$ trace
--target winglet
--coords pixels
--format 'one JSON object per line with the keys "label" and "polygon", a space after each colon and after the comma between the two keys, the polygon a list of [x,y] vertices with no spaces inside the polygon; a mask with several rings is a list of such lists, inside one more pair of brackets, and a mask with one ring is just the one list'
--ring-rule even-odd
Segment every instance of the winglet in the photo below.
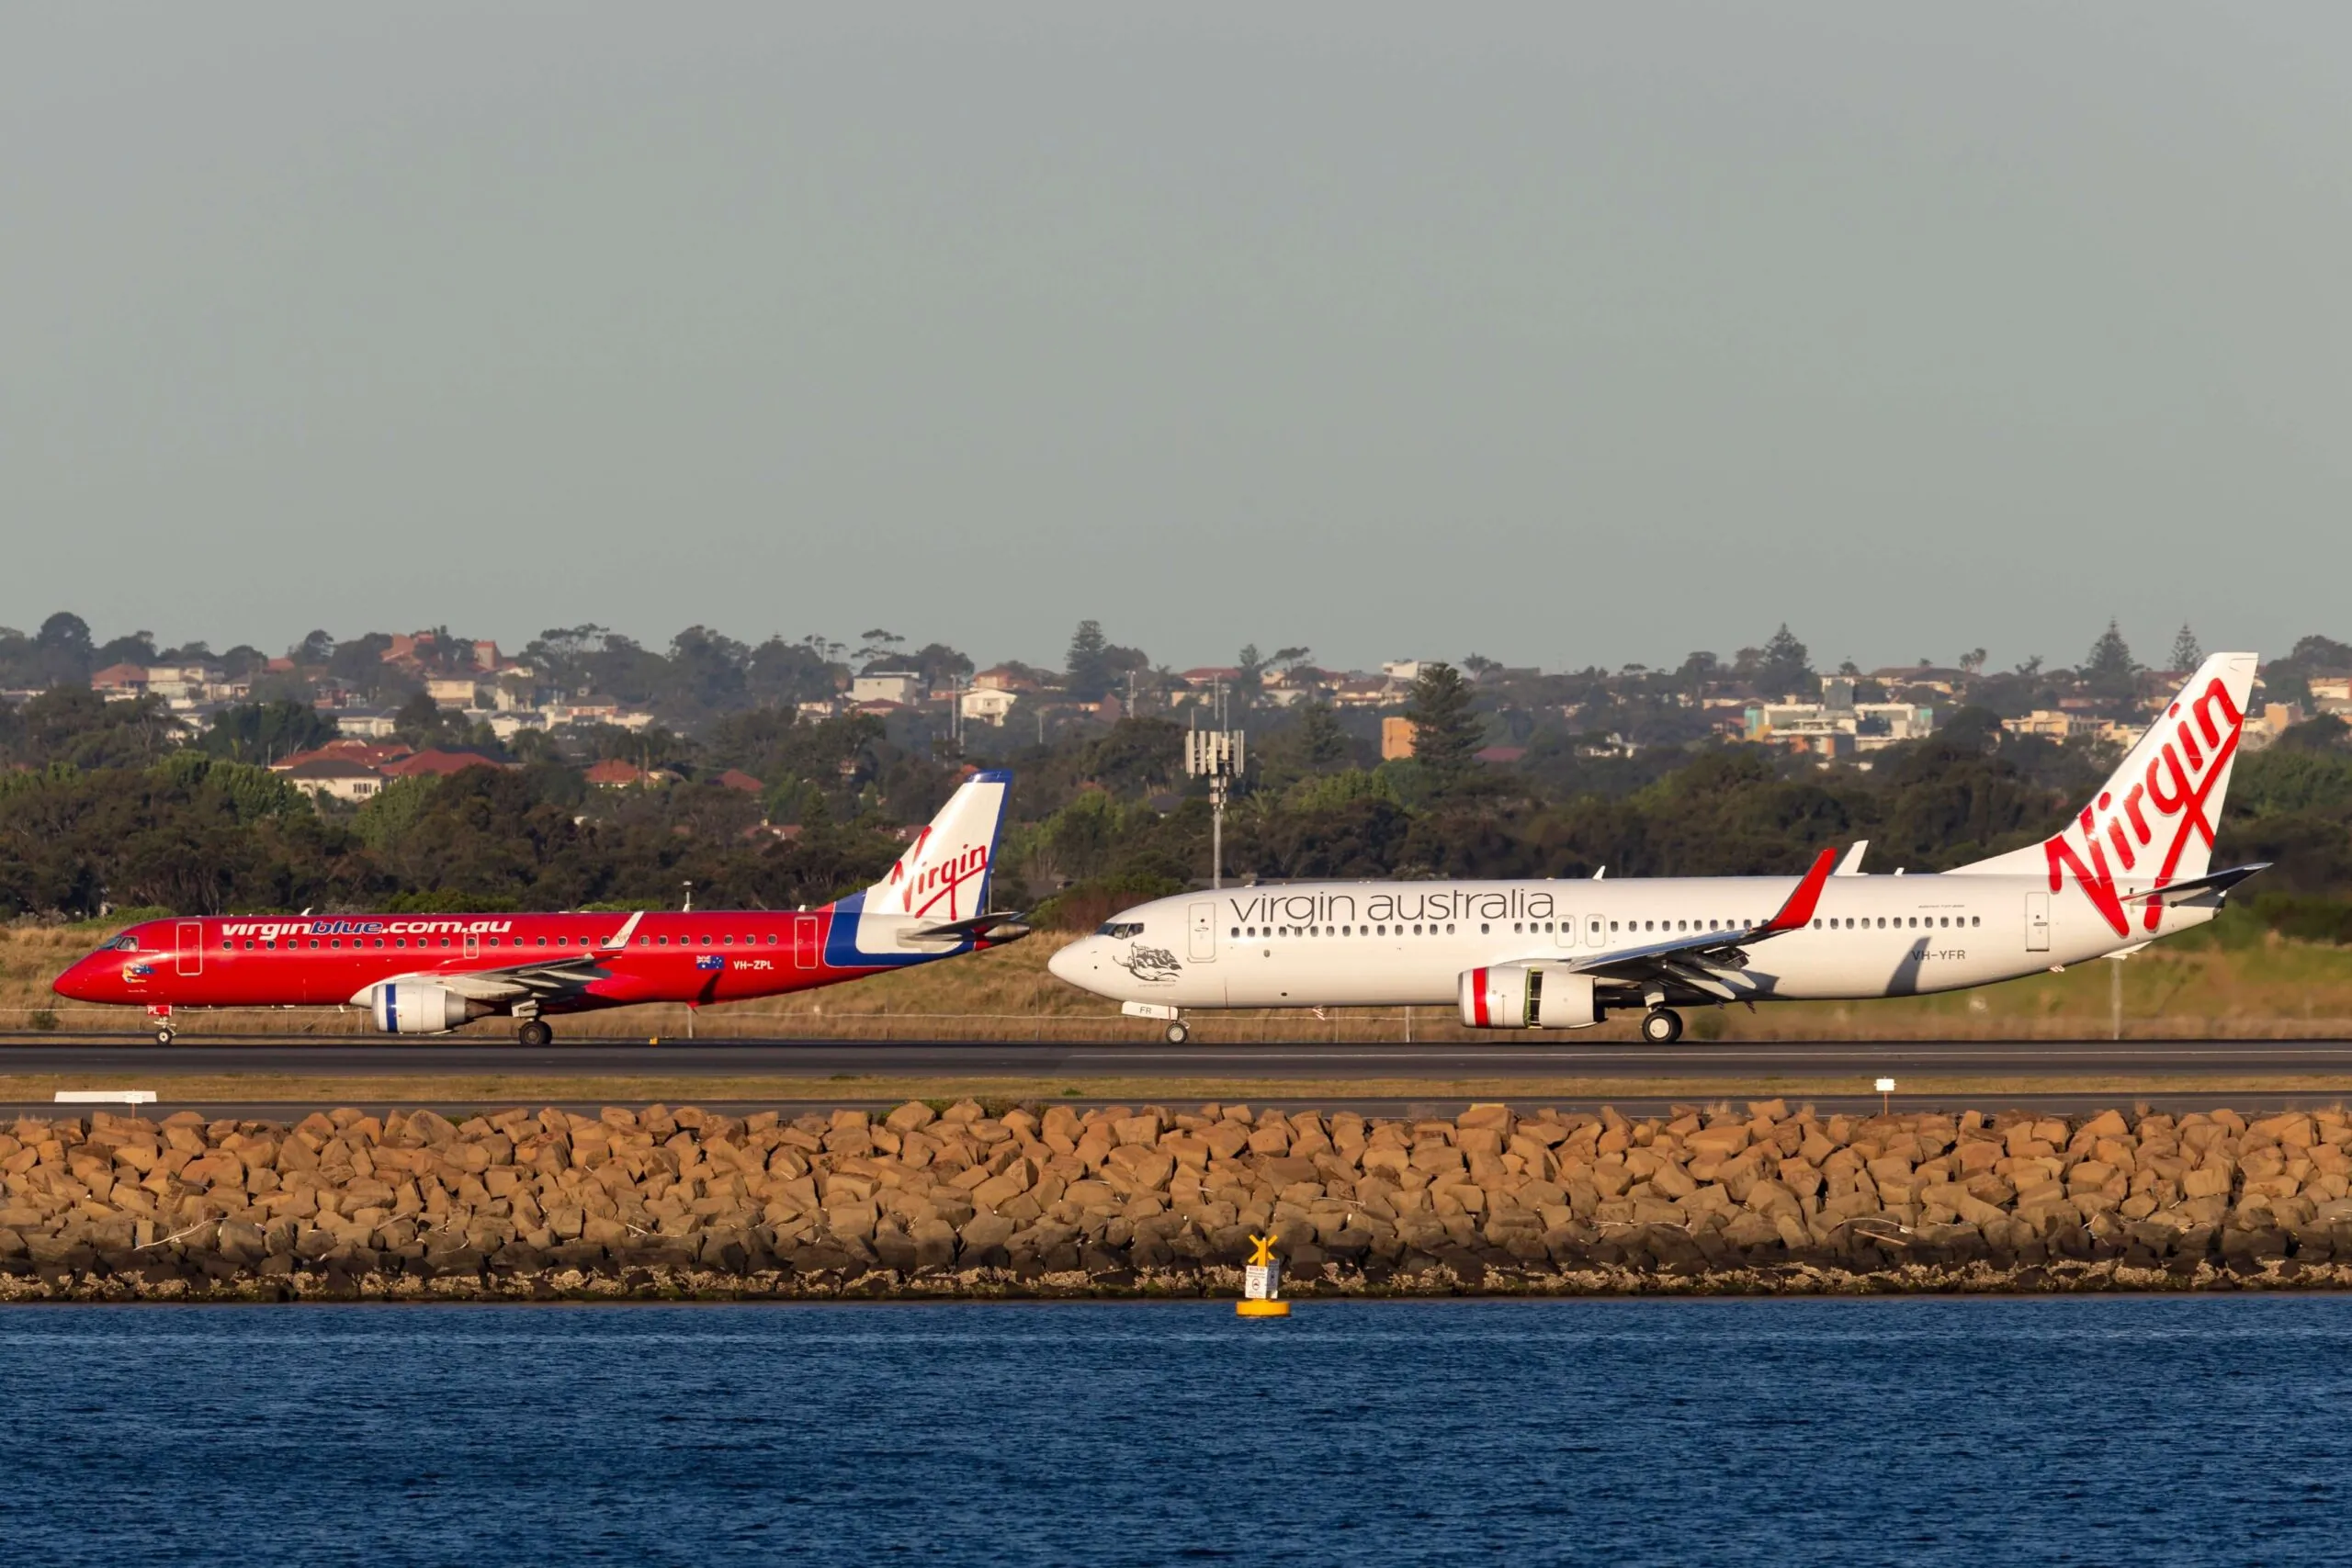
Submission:
{"label": "winglet", "polygon": [[1801,929],[1808,925],[1812,919],[1823,889],[1839,860],[1839,852],[1834,846],[1824,848],[1781,910],[1752,934],[1761,936]]}

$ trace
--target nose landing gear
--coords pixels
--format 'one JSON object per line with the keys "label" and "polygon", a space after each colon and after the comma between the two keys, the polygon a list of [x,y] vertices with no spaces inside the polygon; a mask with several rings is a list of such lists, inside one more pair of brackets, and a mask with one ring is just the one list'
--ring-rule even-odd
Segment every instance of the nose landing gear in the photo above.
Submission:
{"label": "nose landing gear", "polygon": [[167,1046],[173,1043],[176,1032],[169,1022],[158,1024],[154,1032],[153,1037],[157,1045]]}
{"label": "nose landing gear", "polygon": [[1180,1021],[1169,1022],[1164,1032],[1167,1042],[1172,1045],[1182,1045],[1189,1040],[1189,1030],[1187,1025]]}
{"label": "nose landing gear", "polygon": [[1651,1043],[1663,1044],[1672,1043],[1681,1037],[1683,1027],[1679,1015],[1672,1010],[1661,1007],[1653,1009],[1645,1015],[1639,1029],[1644,1039]]}

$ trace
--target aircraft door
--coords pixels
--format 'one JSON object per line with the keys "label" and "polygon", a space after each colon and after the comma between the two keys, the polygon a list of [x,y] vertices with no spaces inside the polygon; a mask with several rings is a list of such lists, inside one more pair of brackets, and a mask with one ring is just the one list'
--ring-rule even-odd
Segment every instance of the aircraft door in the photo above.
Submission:
{"label": "aircraft door", "polygon": [[1216,916],[1215,901],[1200,901],[1189,905],[1189,957],[1195,962],[1214,962],[1216,955],[1215,921]]}
{"label": "aircraft door", "polygon": [[203,973],[204,952],[202,924],[198,921],[181,921],[176,924],[175,967],[177,975],[187,976],[199,976]]}
{"label": "aircraft door", "polygon": [[480,933],[469,931],[465,935],[463,950],[465,957],[469,960],[478,959],[480,955]]}
{"label": "aircraft door", "polygon": [[1604,918],[1600,914],[1593,913],[1585,917],[1586,934],[1585,944],[1593,947],[1606,946],[1606,925]]}
{"label": "aircraft door", "polygon": [[819,921],[815,916],[797,916],[793,923],[794,963],[797,968],[807,970],[818,967],[820,959]]}
{"label": "aircraft door", "polygon": [[2026,894],[2026,947],[2028,952],[2048,952],[2051,947],[2051,907],[2050,895],[2044,891]]}
{"label": "aircraft door", "polygon": [[1575,947],[1579,942],[1579,928],[1577,920],[1572,917],[1557,920],[1555,931],[1555,945],[1562,947]]}

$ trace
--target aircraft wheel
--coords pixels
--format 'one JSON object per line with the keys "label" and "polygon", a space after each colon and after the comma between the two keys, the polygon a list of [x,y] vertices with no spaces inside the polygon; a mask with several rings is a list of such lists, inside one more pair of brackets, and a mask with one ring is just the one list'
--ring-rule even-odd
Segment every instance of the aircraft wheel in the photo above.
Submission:
{"label": "aircraft wheel", "polygon": [[1171,1021],[1167,1027],[1165,1033],[1168,1043],[1172,1045],[1181,1045],[1186,1043],[1189,1038],[1189,1028],[1182,1021]]}
{"label": "aircraft wheel", "polygon": [[169,1025],[159,1025],[154,1032],[154,1038],[157,1044],[166,1046],[173,1044],[176,1032]]}
{"label": "aircraft wheel", "polygon": [[1640,1026],[1643,1038],[1649,1043],[1660,1044],[1673,1043],[1682,1035],[1682,1021],[1678,1013],[1669,1009],[1658,1008],[1646,1013]]}
{"label": "aircraft wheel", "polygon": [[531,1048],[540,1048],[550,1044],[554,1037],[552,1028],[542,1020],[534,1019],[524,1021],[518,1028],[516,1036],[519,1044]]}

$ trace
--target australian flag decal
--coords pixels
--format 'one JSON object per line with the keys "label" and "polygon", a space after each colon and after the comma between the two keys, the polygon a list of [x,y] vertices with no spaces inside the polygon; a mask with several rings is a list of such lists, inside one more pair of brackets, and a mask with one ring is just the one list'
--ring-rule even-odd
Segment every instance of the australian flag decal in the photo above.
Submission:
{"label": "australian flag decal", "polygon": [[696,956],[695,966],[698,971],[721,971],[725,968],[726,961],[723,955],[716,954],[706,954]]}

